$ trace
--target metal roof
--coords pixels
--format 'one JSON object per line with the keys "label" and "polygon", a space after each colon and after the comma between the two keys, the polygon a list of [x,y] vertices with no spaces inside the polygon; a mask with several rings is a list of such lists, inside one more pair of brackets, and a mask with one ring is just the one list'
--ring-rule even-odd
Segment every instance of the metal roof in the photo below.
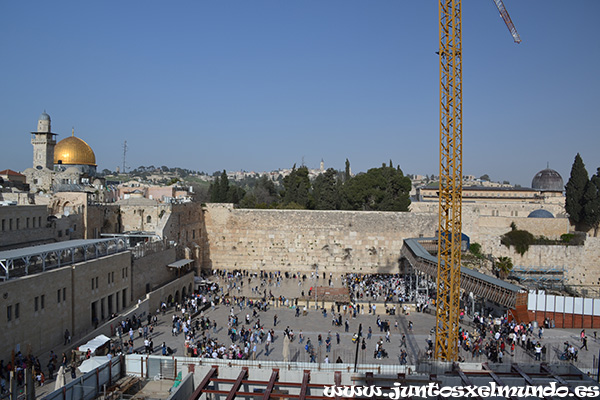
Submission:
{"label": "metal roof", "polygon": [[111,238],[109,239],[90,239],[72,240],[41,245],[17,249],[2,251],[0,251],[0,260],[20,258],[31,256],[79,247],[83,247],[116,240]]}
{"label": "metal roof", "polygon": [[[46,271],[46,269],[64,266],[110,254],[109,250],[111,243],[115,248],[110,250],[113,254],[127,250],[124,239],[120,238],[109,238],[107,239],[90,239],[72,240],[17,249],[2,251],[0,253],[0,280],[7,280],[11,277],[22,275],[28,275],[31,267],[35,273]],[[49,255],[53,255],[55,257],[48,259]],[[9,272],[17,270],[16,273]],[[93,252],[89,252],[90,248]]]}
{"label": "metal roof", "polygon": [[192,259],[181,259],[169,264],[168,263],[168,267],[179,268],[181,268],[194,262],[194,260]]}

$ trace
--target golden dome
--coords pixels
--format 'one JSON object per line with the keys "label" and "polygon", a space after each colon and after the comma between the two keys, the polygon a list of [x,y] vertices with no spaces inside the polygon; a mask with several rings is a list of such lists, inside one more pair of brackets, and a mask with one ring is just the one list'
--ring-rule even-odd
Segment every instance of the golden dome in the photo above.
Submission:
{"label": "golden dome", "polygon": [[73,165],[85,165],[96,166],[95,154],[89,145],[83,140],[74,136],[74,133],[73,136],[65,138],[57,143],[54,150],[54,164]]}

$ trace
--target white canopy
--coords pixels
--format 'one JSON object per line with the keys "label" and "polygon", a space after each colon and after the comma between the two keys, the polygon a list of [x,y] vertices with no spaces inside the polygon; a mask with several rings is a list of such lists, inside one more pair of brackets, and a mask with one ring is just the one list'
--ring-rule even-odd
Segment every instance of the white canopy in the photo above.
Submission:
{"label": "white canopy", "polygon": [[95,338],[89,341],[85,344],[79,347],[79,351],[86,352],[88,351],[88,348],[93,354],[96,350],[96,349],[102,346],[111,340],[110,339],[104,335],[100,335]]}
{"label": "white canopy", "polygon": [[83,361],[81,365],[78,368],[80,372],[84,374],[97,368],[105,364],[110,360],[107,356],[98,356],[96,357],[92,357]]}

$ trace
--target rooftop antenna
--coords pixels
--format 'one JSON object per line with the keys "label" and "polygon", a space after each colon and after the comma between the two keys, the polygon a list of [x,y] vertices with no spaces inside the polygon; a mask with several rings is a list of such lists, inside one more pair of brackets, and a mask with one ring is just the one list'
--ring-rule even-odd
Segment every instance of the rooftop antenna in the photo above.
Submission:
{"label": "rooftop antenna", "polygon": [[123,146],[123,162],[122,169],[123,173],[126,173],[126,160],[127,146],[127,142],[125,139]]}

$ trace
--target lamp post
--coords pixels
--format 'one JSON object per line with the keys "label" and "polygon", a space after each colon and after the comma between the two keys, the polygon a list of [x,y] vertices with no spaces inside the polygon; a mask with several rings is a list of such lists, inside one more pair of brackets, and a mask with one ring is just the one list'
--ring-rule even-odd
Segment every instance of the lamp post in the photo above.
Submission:
{"label": "lamp post", "polygon": [[362,322],[359,326],[358,334],[356,342],[356,349],[354,367],[354,371],[356,374],[357,370],[358,356],[360,344],[362,333]]}
{"label": "lamp post", "polygon": [[318,264],[315,264],[316,271],[315,280],[315,309],[318,310],[318,300],[317,293],[318,275]]}

